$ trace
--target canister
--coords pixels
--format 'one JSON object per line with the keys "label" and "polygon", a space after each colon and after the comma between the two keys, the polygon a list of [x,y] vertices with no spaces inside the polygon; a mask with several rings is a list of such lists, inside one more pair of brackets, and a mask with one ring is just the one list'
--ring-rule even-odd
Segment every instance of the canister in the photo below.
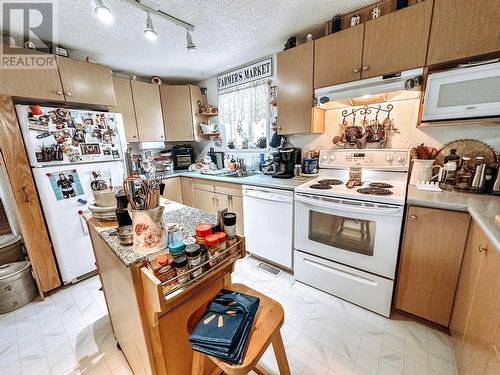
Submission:
{"label": "canister", "polygon": [[22,261],[18,262],[8,263],[0,266],[0,314],[6,313],[18,309],[32,301],[38,295],[35,282],[32,275],[30,262],[26,261]]}

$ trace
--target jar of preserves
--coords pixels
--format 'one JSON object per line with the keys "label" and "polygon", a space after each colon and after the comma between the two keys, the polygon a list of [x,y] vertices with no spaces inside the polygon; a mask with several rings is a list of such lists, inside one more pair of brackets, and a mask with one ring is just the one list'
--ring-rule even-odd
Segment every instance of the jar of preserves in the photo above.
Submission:
{"label": "jar of preserves", "polygon": [[[189,268],[192,269],[198,266],[202,263],[201,258],[201,254],[200,245],[196,244],[191,244],[193,245],[188,245],[185,249],[186,254],[187,256]],[[193,270],[190,274],[192,279],[200,276],[203,272],[202,268],[197,268],[199,269]]]}
{"label": "jar of preserves", "polygon": [[177,280],[180,285],[183,285],[187,283],[190,279],[190,275],[188,272],[189,270],[189,266],[187,257],[185,255],[184,259],[176,258],[173,262],[177,275],[177,276],[181,276]]}

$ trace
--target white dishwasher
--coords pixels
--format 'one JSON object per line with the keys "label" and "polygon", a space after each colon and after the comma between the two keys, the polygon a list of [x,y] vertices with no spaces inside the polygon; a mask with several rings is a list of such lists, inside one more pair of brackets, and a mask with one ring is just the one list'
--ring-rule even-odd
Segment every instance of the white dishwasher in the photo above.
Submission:
{"label": "white dishwasher", "polygon": [[292,269],[293,239],[293,191],[275,189],[251,186],[243,186],[244,233],[246,238],[246,245],[249,252],[257,256],[270,261],[285,268]]}

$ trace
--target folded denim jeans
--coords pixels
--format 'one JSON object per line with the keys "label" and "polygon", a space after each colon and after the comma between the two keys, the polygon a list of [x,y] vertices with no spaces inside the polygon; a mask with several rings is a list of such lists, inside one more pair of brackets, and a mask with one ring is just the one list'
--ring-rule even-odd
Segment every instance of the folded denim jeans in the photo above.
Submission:
{"label": "folded denim jeans", "polygon": [[193,332],[189,340],[192,344],[192,349],[216,357],[231,363],[241,363],[251,329],[259,304],[260,300],[256,297],[233,291],[222,289],[220,293],[214,298],[208,306],[207,310]]}

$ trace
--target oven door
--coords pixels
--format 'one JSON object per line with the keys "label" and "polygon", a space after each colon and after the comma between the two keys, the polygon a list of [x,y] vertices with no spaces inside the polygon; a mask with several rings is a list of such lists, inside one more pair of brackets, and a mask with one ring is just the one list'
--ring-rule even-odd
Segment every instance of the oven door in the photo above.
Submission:
{"label": "oven door", "polygon": [[325,197],[300,193],[295,193],[295,248],[304,252],[382,276],[390,279],[394,279],[401,229],[403,213],[403,207],[394,205]]}

